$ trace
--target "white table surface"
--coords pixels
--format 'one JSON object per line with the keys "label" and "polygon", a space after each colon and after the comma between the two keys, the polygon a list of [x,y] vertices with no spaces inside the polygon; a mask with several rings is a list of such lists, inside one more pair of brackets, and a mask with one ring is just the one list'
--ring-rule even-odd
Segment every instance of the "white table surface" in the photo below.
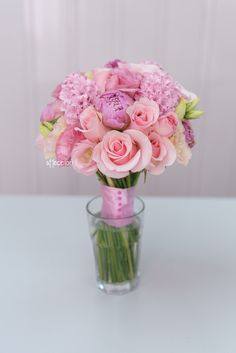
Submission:
{"label": "white table surface", "polygon": [[7,353],[187,353],[236,353],[236,199],[219,199],[147,198],[141,267],[142,275],[140,286],[137,290],[124,296],[109,296],[96,289],[93,253],[88,233],[85,205],[88,198],[64,197],[31,197],[27,198],[1,197],[0,205],[0,353]]}

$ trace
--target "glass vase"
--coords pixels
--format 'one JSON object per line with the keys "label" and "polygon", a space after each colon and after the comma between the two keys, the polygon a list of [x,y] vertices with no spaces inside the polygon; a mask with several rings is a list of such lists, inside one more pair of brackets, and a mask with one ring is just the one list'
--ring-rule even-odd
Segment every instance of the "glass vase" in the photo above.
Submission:
{"label": "glass vase", "polygon": [[[97,284],[98,288],[108,294],[124,294],[136,288],[138,284],[140,272],[139,271],[140,258],[141,238],[143,226],[143,218],[145,205],[141,198],[137,197],[127,189],[129,193],[124,194],[124,189],[111,188],[113,192],[109,195],[109,188],[105,190],[108,194],[96,197],[89,201],[86,208],[87,210],[90,233],[93,245],[97,278]],[[109,196],[111,203],[107,202],[107,196],[109,201]],[[130,196],[127,199],[126,195]]]}

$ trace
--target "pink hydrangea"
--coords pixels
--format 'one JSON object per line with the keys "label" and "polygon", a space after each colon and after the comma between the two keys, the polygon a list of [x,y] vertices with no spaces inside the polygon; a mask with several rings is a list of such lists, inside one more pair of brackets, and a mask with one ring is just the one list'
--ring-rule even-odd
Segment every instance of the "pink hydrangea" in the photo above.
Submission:
{"label": "pink hydrangea", "polygon": [[163,70],[159,70],[159,71],[151,73],[147,73],[145,74],[141,83],[139,95],[144,96],[148,98],[157,102],[159,106],[161,114],[164,114],[170,111],[175,111],[175,108],[177,105],[181,96],[181,93],[177,83],[176,83],[168,73]]}
{"label": "pink hydrangea", "polygon": [[97,94],[97,88],[96,83],[92,80],[88,79],[85,75],[78,73],[73,73],[66,77],[66,78],[61,85],[61,89],[58,97],[62,100],[62,104],[61,109],[65,114],[67,121],[67,123],[72,124],[79,120],[79,114],[88,106],[92,103]]}

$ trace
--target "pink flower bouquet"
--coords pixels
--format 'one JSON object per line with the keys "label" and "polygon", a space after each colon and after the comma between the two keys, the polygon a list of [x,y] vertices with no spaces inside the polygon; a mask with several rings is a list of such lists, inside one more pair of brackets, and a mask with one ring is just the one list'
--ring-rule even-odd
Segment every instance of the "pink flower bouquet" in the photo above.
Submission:
{"label": "pink flower bouquet", "polygon": [[[101,281],[112,284],[117,284],[134,280],[137,276],[137,265],[134,250],[139,237],[139,230],[134,223],[134,195],[133,188],[136,184],[141,173],[148,174],[159,175],[176,162],[187,165],[192,155],[191,150],[195,143],[194,136],[190,120],[196,119],[203,113],[195,109],[199,101],[196,95],[186,90],[169,75],[159,64],[147,61],[139,64],[129,63],[117,60],[108,63],[102,68],[98,68],[88,72],[74,73],[70,74],[56,88],[52,93],[53,101],[46,106],[41,114],[40,133],[37,141],[46,159],[55,159],[61,165],[71,165],[75,171],[86,176],[97,174],[98,178],[102,185],[103,202],[101,208],[100,219],[95,232],[97,249],[96,254],[100,267],[98,274]],[[115,244],[111,235],[115,232],[119,241],[119,248],[124,250],[120,255],[114,250]],[[104,256],[101,243],[111,250]]]}

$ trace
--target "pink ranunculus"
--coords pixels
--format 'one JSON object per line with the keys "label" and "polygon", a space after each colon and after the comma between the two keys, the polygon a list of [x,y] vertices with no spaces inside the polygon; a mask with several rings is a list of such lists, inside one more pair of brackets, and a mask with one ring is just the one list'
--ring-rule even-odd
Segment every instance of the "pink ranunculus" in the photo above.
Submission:
{"label": "pink ranunculus", "polygon": [[140,75],[137,74],[126,69],[114,68],[103,68],[101,69],[95,69],[93,72],[93,77],[96,83],[99,88],[100,93],[104,93],[105,91],[118,90],[123,90],[133,92],[137,90],[139,88],[141,79]]}
{"label": "pink ranunculus", "polygon": [[79,117],[81,128],[80,130],[86,138],[93,142],[99,142],[103,137],[108,130],[103,124],[101,114],[98,113],[93,106],[88,106],[80,115]]}
{"label": "pink ranunculus", "polygon": [[127,112],[130,117],[131,121],[131,123],[130,128],[137,129],[142,131],[145,132],[146,130],[157,122],[159,115],[159,108],[156,102],[152,101],[147,98],[142,97],[137,101],[134,102],[134,104],[127,108],[126,112]]}
{"label": "pink ranunculus", "polygon": [[83,140],[75,145],[72,151],[71,158],[73,168],[79,173],[83,174],[84,175],[89,176],[97,172],[97,167],[96,162],[92,159],[94,147],[95,145],[94,143],[88,140]]}
{"label": "pink ranunculus", "polygon": [[56,150],[55,152],[57,161],[66,162],[70,160],[71,158],[71,153],[73,148],[76,143],[82,141],[84,138],[82,132],[75,130],[77,129],[73,126],[68,126],[61,134],[58,139],[56,145]]}
{"label": "pink ranunculus", "polygon": [[151,143],[152,147],[152,157],[150,163],[147,167],[146,169],[150,172],[150,174],[158,175],[164,172],[166,166],[170,166],[171,165],[175,162],[176,158],[176,152],[175,148],[168,138],[166,137],[161,136],[156,132],[154,131],[149,134],[149,139]]}
{"label": "pink ranunculus", "polygon": [[96,145],[94,149],[93,158],[96,162],[99,170],[107,176],[114,178],[121,178],[129,175],[129,171],[134,172],[138,172],[144,169],[150,162],[152,154],[152,149],[151,144],[147,136],[141,132],[137,130],[128,129],[123,132],[121,132],[114,130],[107,132],[100,143]]}
{"label": "pink ranunculus", "polygon": [[130,120],[129,116],[126,112],[127,108],[134,102],[132,98],[124,92],[118,91],[110,91],[106,92],[97,98],[96,105],[97,109],[102,113],[102,121],[105,126],[112,129],[123,130],[130,124]]}
{"label": "pink ranunculus", "polygon": [[178,124],[178,119],[175,113],[171,112],[161,116],[160,116],[158,120],[154,126],[154,130],[158,132],[159,135],[167,137],[171,137],[175,132]]}
{"label": "pink ranunculus", "polygon": [[61,106],[62,102],[60,100],[56,99],[56,100],[46,105],[46,106],[43,110],[40,117],[41,122],[46,121],[51,121],[56,119],[63,115],[63,113],[61,110]]}

